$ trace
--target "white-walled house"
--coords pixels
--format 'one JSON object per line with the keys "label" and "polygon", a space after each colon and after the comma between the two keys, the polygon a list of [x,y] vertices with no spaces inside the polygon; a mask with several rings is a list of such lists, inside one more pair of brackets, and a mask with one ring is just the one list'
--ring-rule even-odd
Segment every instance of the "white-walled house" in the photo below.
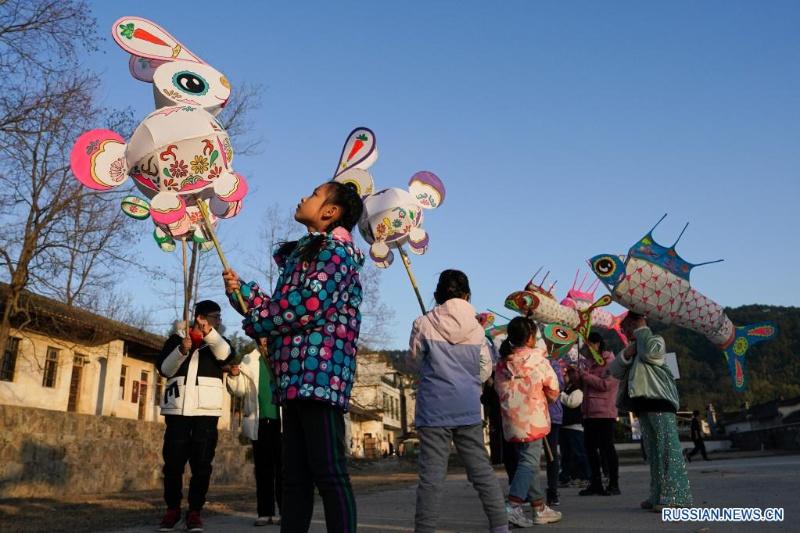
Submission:
{"label": "white-walled house", "polygon": [[[87,414],[162,422],[158,407],[165,382],[157,373],[155,363],[166,338],[39,295],[26,292],[20,297],[26,309],[24,316],[12,318],[12,327],[5,351],[0,357],[0,404],[39,408]],[[226,407],[219,428],[230,428],[230,397],[225,395]],[[0,283],[0,310],[9,286]]]}

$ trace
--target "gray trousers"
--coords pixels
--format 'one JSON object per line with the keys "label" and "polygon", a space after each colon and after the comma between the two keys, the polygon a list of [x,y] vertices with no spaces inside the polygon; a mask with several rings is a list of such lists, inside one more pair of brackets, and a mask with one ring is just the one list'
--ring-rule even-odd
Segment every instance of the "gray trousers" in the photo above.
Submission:
{"label": "gray trousers", "polygon": [[419,482],[416,495],[415,531],[422,533],[435,532],[439,511],[441,487],[446,478],[451,439],[455,445],[456,450],[465,466],[468,478],[477,491],[490,524],[490,531],[507,531],[508,525],[504,496],[497,477],[490,463],[489,457],[484,446],[482,424],[457,427],[418,427],[417,432],[421,442],[419,460]]}

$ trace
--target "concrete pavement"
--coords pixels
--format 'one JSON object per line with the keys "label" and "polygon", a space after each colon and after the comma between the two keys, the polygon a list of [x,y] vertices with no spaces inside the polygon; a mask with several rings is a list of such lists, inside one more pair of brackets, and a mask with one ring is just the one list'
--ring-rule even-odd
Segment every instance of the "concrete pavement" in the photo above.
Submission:
{"label": "concrete pavement", "polygon": [[[565,516],[560,523],[533,528],[560,531],[640,532],[657,531],[715,532],[720,531],[799,531],[800,507],[798,500],[800,457],[796,455],[702,462],[695,461],[688,465],[696,507],[784,507],[786,519],[781,523],[663,523],[659,514],[639,510],[639,502],[646,497],[649,478],[648,466],[644,464],[622,466],[620,477],[622,495],[614,497],[579,497],[577,488],[562,489],[560,510]],[[407,487],[357,494],[360,531],[371,532],[413,531],[415,487]],[[463,474],[455,474],[448,477],[443,495],[439,527],[442,532],[480,532],[488,529],[478,498]],[[209,516],[206,522],[206,532],[217,532],[277,533],[278,527],[253,528],[253,515],[239,513]],[[317,500],[311,531],[317,533],[325,532],[322,504]],[[155,528],[128,528],[115,532],[136,533],[150,532]],[[507,485],[503,474],[501,480],[503,487]]]}

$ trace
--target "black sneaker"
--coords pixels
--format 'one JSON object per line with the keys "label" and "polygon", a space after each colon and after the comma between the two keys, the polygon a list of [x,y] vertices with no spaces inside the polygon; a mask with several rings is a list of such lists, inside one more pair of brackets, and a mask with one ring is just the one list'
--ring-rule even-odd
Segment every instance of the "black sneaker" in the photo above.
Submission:
{"label": "black sneaker", "polygon": [[169,531],[173,531],[177,525],[180,521],[181,517],[181,512],[180,508],[175,508],[173,509],[168,509],[162,519],[159,527],[159,531],[164,532]]}
{"label": "black sneaker", "polygon": [[593,495],[608,496],[609,494],[602,486],[596,487],[591,485],[584,489],[578,492],[578,496],[588,496]]}
{"label": "black sneaker", "polygon": [[546,505],[549,507],[553,507],[560,506],[560,500],[558,495],[557,494],[555,495],[547,498],[547,500]]}
{"label": "black sneaker", "polygon": [[609,486],[606,488],[606,492],[610,495],[619,495],[621,494],[620,489],[616,486]]}

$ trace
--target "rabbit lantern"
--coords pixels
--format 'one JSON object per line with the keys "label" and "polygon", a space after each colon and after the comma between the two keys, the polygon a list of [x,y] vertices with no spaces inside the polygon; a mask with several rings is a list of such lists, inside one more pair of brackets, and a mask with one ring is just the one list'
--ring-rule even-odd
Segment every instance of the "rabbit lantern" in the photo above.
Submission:
{"label": "rabbit lantern", "polygon": [[[144,19],[125,17],[114,24],[114,38],[123,48],[132,53],[131,71],[136,79],[147,79],[154,84],[157,110],[149,114],[136,129],[128,142],[115,132],[103,129],[87,131],[77,139],[71,154],[71,166],[74,174],[83,185],[103,192],[122,185],[130,175],[139,190],[149,201],[133,196],[124,197],[122,210],[130,216],[141,220],[151,215],[156,226],[154,238],[163,250],[170,251],[175,247],[174,239],[192,239],[205,249],[210,248],[197,202],[208,201],[212,224],[219,218],[230,218],[238,213],[247,190],[245,179],[232,170],[233,150],[229,136],[215,117],[230,95],[230,88],[224,77],[211,67],[201,62],[160,27]],[[187,90],[179,94],[177,86]],[[171,49],[169,54],[158,50]],[[195,97],[187,94],[197,90]]]}
{"label": "rabbit lantern", "polygon": [[438,208],[445,198],[445,186],[435,174],[425,171],[418,172],[411,177],[408,191],[395,188],[386,189],[374,192],[373,180],[368,170],[378,157],[374,133],[367,128],[355,128],[347,138],[333,179],[345,183],[352,183],[363,198],[364,211],[358,224],[359,232],[370,245],[370,256],[377,266],[385,268],[393,263],[392,246],[399,247],[408,242],[413,253],[421,255],[427,250],[429,236],[421,227],[423,220],[423,210]]}

